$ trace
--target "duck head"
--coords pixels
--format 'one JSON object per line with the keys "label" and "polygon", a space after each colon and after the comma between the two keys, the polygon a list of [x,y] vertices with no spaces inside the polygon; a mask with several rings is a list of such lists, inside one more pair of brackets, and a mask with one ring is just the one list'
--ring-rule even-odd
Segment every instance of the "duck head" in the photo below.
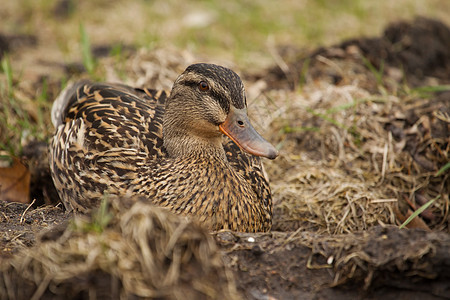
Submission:
{"label": "duck head", "polygon": [[163,122],[164,140],[164,145],[170,156],[181,156],[196,153],[213,152],[225,156],[222,144],[222,135],[226,135],[243,150],[251,154],[272,159],[278,156],[278,151],[257,132],[248,119],[246,98],[243,84],[239,76],[230,69],[215,65],[202,63],[189,66],[177,79],[174,84],[169,98],[166,102],[166,109]]}

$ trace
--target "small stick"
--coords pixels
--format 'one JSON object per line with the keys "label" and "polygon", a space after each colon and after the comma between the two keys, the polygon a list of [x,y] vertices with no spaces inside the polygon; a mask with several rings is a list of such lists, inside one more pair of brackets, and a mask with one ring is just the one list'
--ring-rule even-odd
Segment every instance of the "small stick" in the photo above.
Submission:
{"label": "small stick", "polygon": [[24,220],[24,217],[26,213],[34,203],[36,200],[37,199],[33,199],[33,200],[25,210],[21,216],[20,220],[20,224],[22,224]]}

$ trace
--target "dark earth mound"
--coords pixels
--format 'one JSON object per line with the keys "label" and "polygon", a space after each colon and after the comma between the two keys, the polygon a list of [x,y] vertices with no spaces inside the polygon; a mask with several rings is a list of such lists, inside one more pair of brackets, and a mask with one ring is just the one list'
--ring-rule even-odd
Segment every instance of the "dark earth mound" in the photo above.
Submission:
{"label": "dark earth mound", "polygon": [[[277,88],[281,86],[288,87],[295,89],[304,78],[304,72],[306,68],[313,79],[326,77],[335,84],[342,84],[342,76],[338,72],[321,68],[321,62],[313,59],[321,56],[331,59],[346,59],[350,65],[353,60],[356,65],[351,65],[356,73],[362,72],[360,66],[374,70],[388,76],[392,67],[401,70],[403,74],[394,79],[407,82],[411,87],[423,86],[428,84],[427,80],[431,77],[438,79],[440,84],[450,84],[450,29],[446,25],[439,21],[422,17],[418,17],[412,22],[401,21],[388,26],[381,37],[351,39],[335,46],[319,49],[310,53],[305,53],[289,46],[280,48],[280,54],[289,66],[288,70],[277,67],[270,69],[268,73],[272,78],[272,83],[269,88]],[[371,82],[366,84],[376,90],[377,78],[372,78]]]}

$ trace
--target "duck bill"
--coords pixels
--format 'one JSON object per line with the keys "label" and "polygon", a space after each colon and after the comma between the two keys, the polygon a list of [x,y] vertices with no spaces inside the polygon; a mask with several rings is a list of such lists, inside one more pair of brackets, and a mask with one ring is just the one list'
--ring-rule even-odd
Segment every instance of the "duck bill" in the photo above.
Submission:
{"label": "duck bill", "polygon": [[257,132],[251,124],[246,113],[246,109],[237,109],[232,107],[224,123],[220,124],[219,127],[220,131],[227,136],[243,150],[251,154],[268,158],[273,159],[278,156],[278,151]]}

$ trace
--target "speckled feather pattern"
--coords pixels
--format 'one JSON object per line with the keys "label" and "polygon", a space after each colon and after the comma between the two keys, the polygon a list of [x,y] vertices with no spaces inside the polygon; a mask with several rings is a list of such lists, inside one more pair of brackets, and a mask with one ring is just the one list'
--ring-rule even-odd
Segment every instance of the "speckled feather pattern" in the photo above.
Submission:
{"label": "speckled feather pattern", "polygon": [[272,215],[272,200],[268,183],[264,176],[260,159],[244,152],[226,137],[222,138],[227,160],[207,155],[195,155],[171,158],[163,146],[163,119],[167,94],[161,91],[134,89],[126,86],[101,84],[83,82],[76,85],[67,93],[66,106],[60,116],[60,121],[50,147],[50,164],[54,182],[67,209],[84,212],[97,205],[106,194],[144,196],[149,202],[166,207],[175,213],[193,215],[213,230],[227,229],[252,232],[270,230]]}

